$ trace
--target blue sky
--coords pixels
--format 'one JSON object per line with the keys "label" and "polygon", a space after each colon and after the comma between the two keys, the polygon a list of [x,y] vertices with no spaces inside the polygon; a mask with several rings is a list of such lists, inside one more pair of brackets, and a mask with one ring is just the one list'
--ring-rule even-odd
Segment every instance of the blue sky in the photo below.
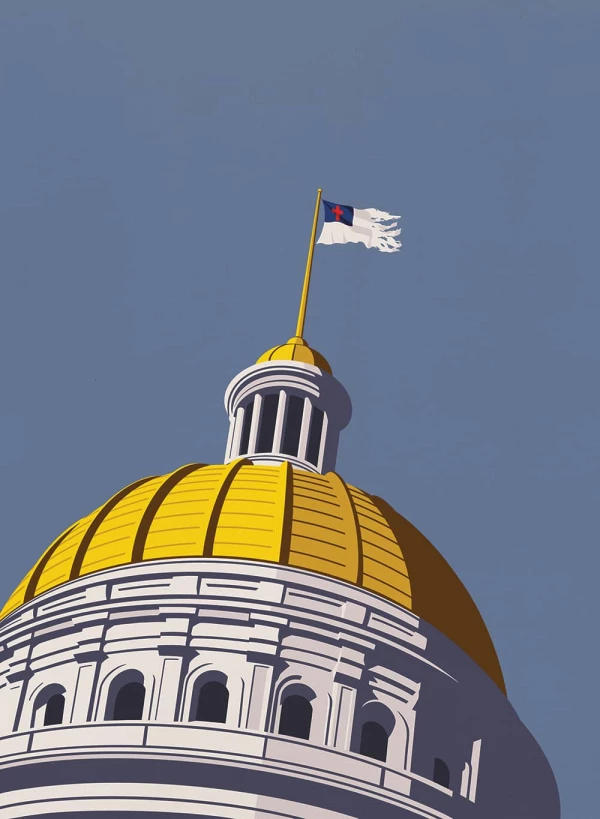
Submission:
{"label": "blue sky", "polygon": [[0,468],[3,550],[2,594],[5,598],[53,537],[130,481],[193,461],[222,461],[227,429],[221,398],[229,379],[270,347],[293,335],[316,188],[332,201],[402,213],[403,251],[389,256],[354,245],[317,248],[305,337],[326,356],[353,398],[354,416],[342,439],[337,469],[348,481],[384,497],[433,541],[470,589],[488,624],[502,661],[511,700],[546,752],[558,778],[565,819],[588,819],[595,800],[597,741],[598,508],[600,467],[600,345],[598,251],[600,8],[593,2],[384,1],[331,3],[236,2],[4,0],[0,6],[0,374]]}

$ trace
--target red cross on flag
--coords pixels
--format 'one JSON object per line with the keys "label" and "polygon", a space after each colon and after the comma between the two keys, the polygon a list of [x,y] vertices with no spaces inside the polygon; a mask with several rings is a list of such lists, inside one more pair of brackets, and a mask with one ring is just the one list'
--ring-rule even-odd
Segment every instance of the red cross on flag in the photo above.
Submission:
{"label": "red cross on flag", "polygon": [[384,252],[395,252],[401,248],[401,242],[395,238],[401,233],[401,229],[397,228],[397,222],[391,221],[401,218],[376,209],[359,209],[323,200],[324,212],[324,222],[321,234],[317,243],[328,245],[338,243],[362,243],[368,248],[375,248]]}

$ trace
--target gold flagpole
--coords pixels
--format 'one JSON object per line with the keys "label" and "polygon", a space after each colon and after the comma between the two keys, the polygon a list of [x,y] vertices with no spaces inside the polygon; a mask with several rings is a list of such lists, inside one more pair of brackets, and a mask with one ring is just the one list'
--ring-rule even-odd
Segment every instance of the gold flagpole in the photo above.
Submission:
{"label": "gold flagpole", "polygon": [[300,304],[296,333],[296,337],[302,338],[305,321],[313,258],[317,227],[320,203],[321,199],[322,189],[318,189],[309,249]]}

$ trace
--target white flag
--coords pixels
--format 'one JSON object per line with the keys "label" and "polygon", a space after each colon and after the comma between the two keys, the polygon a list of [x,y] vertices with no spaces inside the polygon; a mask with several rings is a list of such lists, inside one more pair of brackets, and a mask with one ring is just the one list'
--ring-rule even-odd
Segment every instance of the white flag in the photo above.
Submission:
{"label": "white flag", "polygon": [[325,222],[317,243],[329,245],[337,243],[362,243],[368,248],[375,248],[384,252],[395,252],[401,248],[401,242],[395,238],[401,233],[396,221],[399,217],[373,208],[365,209],[356,209],[350,206],[341,205],[323,200]]}

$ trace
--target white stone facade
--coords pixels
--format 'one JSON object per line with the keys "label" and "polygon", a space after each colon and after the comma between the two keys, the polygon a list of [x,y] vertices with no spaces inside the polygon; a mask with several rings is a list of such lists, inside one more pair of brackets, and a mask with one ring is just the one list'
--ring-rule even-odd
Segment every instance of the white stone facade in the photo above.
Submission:
{"label": "white stone facade", "polygon": [[[149,561],[88,575],[37,597],[0,623],[0,819],[34,816],[196,816],[244,819],[287,817],[314,819],[427,817],[431,819],[555,819],[559,816],[555,780],[541,751],[495,684],[453,643],[405,609],[343,582],[274,564],[221,559]],[[224,723],[198,720],[207,683],[222,697]],[[285,720],[293,718],[308,737],[280,733]],[[365,736],[371,736],[384,759],[365,755]],[[116,718],[119,707],[139,707],[135,719]]]}

